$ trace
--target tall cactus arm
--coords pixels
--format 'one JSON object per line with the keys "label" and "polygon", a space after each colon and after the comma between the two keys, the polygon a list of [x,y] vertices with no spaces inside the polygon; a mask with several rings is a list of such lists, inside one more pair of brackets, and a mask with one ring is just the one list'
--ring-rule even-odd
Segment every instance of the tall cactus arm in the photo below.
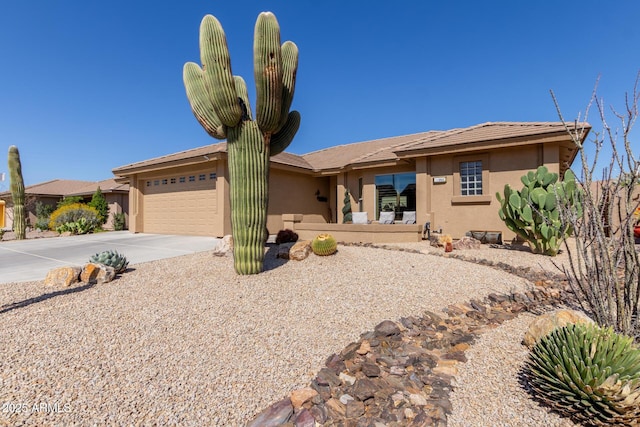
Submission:
{"label": "tall cactus arm", "polygon": [[8,156],[8,165],[10,176],[10,188],[13,204],[13,228],[17,240],[25,239],[26,235],[26,215],[24,206],[25,194],[25,190],[21,167],[21,162],[18,148],[13,145],[9,147]]}
{"label": "tall cactus arm", "polygon": [[209,135],[217,139],[225,139],[226,137],[224,126],[217,115],[206,90],[203,71],[198,65],[192,62],[187,62],[183,68],[183,79],[187,95],[193,114]]}
{"label": "tall cactus arm", "polygon": [[262,12],[258,17],[255,28],[254,49],[254,72],[256,87],[256,121],[263,134],[271,134],[278,130],[280,123],[282,103],[283,72],[279,25],[274,14],[270,12]]}
{"label": "tall cactus arm", "polygon": [[290,144],[299,128],[301,117],[297,111],[292,111],[287,115],[288,119],[284,127],[277,133],[271,136],[270,147],[270,151],[272,156],[280,153],[286,149]]}
{"label": "tall cactus arm", "polygon": [[282,45],[283,80],[282,97],[282,103],[280,123],[276,133],[279,132],[286,123],[288,119],[288,113],[292,103],[294,94],[298,62],[298,49],[294,42],[288,41]]}
{"label": "tall cactus arm", "polygon": [[244,80],[241,76],[234,76],[234,80],[238,98],[243,112],[242,121],[252,120],[251,109],[247,88],[246,84]]}
{"label": "tall cactus arm", "polygon": [[242,111],[238,101],[231,69],[231,64],[225,34],[219,21],[213,15],[206,15],[202,21],[200,29],[200,41],[201,59],[203,66],[205,83],[209,97],[217,115],[223,124],[230,127],[237,125],[242,116]]}

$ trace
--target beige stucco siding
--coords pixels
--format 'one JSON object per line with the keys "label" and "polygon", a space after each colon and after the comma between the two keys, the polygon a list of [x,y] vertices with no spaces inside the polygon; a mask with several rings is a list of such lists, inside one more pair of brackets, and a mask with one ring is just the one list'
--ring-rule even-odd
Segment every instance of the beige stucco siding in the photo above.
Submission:
{"label": "beige stucco siding", "polygon": [[131,206],[136,206],[131,214],[130,229],[135,222],[136,229],[131,231],[150,233],[216,236],[224,236],[224,222],[220,208],[220,199],[218,188],[218,181],[224,181],[224,177],[218,176],[218,168],[216,163],[208,163],[199,168],[187,167],[168,169],[151,173],[138,175],[136,182],[136,189],[130,195]]}
{"label": "beige stucco siding", "polygon": [[329,198],[330,194],[329,185],[330,179],[326,177],[315,177],[276,169],[272,167],[270,172],[269,183],[269,203],[267,223],[267,228],[271,234],[275,234],[284,227],[282,219],[282,214],[302,214],[306,223],[330,222],[331,212]]}

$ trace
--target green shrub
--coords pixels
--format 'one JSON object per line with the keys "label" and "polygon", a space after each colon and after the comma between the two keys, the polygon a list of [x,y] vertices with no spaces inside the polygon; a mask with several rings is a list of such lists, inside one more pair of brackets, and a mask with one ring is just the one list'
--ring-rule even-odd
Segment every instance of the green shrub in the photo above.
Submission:
{"label": "green shrub", "polygon": [[60,208],[64,206],[80,203],[82,203],[83,199],[81,196],[69,196],[65,197],[57,203],[57,208]]}
{"label": "green shrub", "polygon": [[77,203],[68,205],[64,205],[53,212],[50,217],[49,228],[60,232],[69,231],[75,234],[83,234],[92,231],[100,226],[98,212],[93,208],[85,204]]}
{"label": "green shrub", "polygon": [[640,350],[633,343],[633,338],[615,333],[612,328],[602,328],[594,324],[575,324],[556,329],[548,335],[539,340],[533,349],[525,366],[524,372],[536,396],[557,411],[588,425],[632,425],[640,419]]}
{"label": "green shrub", "polygon": [[98,217],[101,225],[105,224],[108,218],[109,211],[109,207],[105,197],[102,193],[100,187],[98,187],[93,195],[91,200],[87,205],[96,209],[98,213]]}
{"label": "green shrub", "polygon": [[582,208],[574,174],[568,169],[565,173],[564,181],[558,182],[558,174],[548,172],[546,167],[540,166],[535,172],[531,171],[520,178],[524,186],[521,191],[513,190],[507,183],[504,188],[504,199],[498,191],[496,196],[501,205],[499,215],[507,227],[528,243],[533,253],[539,253],[554,256],[558,253],[562,241],[572,234],[573,230],[571,223],[560,218],[560,208],[568,208],[580,212]]}
{"label": "green shrub", "polygon": [[121,231],[125,229],[126,223],[126,219],[125,214],[121,212],[122,213],[113,213],[112,217],[113,219],[113,226],[115,231]]}
{"label": "green shrub", "polygon": [[45,204],[40,201],[36,201],[35,207],[36,219],[35,228],[44,231],[49,230],[49,222],[51,213],[55,210],[55,207],[51,205]]}

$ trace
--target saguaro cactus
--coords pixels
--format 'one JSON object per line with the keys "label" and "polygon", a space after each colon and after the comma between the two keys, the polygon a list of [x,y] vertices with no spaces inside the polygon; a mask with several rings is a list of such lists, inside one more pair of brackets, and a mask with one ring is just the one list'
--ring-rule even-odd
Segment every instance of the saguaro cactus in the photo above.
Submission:
{"label": "saguaro cactus", "polygon": [[200,47],[202,67],[192,62],[185,63],[183,71],[183,78],[187,95],[194,115],[209,135],[217,139],[227,139],[230,182],[231,219],[234,242],[234,267],[238,274],[255,274],[261,272],[263,267],[268,199],[269,157],[285,150],[292,140],[299,127],[301,117],[297,111],[288,112],[293,98],[298,60],[298,50],[296,45],[290,41],[280,44],[280,30],[275,16],[270,12],[263,12],[258,17],[255,28],[254,47],[254,74],[256,86],[256,119],[252,118],[246,85],[242,77],[232,75],[230,60],[225,34],[219,21],[212,15],[204,16],[200,28]]}
{"label": "saguaro cactus", "polygon": [[16,240],[21,240],[26,238],[26,229],[24,203],[25,203],[25,189],[22,174],[20,157],[18,148],[15,146],[10,146],[8,153],[8,167],[10,174],[10,188],[13,204],[13,228]]}

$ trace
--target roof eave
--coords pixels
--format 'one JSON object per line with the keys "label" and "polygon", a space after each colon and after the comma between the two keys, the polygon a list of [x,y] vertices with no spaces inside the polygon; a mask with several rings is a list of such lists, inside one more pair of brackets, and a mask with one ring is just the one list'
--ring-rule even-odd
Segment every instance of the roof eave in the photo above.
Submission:
{"label": "roof eave", "polygon": [[116,182],[121,183],[118,179],[126,177],[135,174],[179,167],[205,163],[222,159],[226,157],[226,153],[220,152],[195,156],[182,159],[147,164],[136,166],[136,164],[121,167],[113,169],[112,172],[115,176]]}
{"label": "roof eave", "polygon": [[516,137],[486,140],[432,147],[425,147],[417,149],[398,150],[393,152],[400,159],[404,159],[428,155],[454,154],[480,150],[530,145],[553,142],[559,142],[567,139],[568,135],[565,130],[541,135],[528,135]]}

